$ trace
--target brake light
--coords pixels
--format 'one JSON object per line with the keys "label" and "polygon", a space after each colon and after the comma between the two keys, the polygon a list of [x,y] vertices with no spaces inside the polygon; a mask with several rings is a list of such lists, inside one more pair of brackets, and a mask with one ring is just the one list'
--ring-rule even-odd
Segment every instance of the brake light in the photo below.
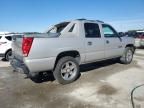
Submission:
{"label": "brake light", "polygon": [[140,36],[137,38],[141,39],[144,39],[144,36]]}
{"label": "brake light", "polygon": [[22,48],[23,56],[27,57],[29,54],[33,41],[33,37],[23,37]]}
{"label": "brake light", "polygon": [[144,36],[142,35],[137,37],[140,39],[144,39]]}

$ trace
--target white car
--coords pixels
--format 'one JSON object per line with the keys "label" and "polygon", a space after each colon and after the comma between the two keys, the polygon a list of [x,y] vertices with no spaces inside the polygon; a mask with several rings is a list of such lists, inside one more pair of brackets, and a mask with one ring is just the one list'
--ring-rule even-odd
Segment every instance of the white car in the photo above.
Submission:
{"label": "white car", "polygon": [[135,46],[138,47],[144,47],[144,32],[142,32],[138,34],[135,38]]}
{"label": "white car", "polygon": [[[0,37],[0,57],[4,57],[5,59],[5,60],[9,61],[9,59],[12,54],[12,45],[11,47],[12,41],[12,36],[15,34],[1,34]],[[15,35],[17,35],[16,33]]]}

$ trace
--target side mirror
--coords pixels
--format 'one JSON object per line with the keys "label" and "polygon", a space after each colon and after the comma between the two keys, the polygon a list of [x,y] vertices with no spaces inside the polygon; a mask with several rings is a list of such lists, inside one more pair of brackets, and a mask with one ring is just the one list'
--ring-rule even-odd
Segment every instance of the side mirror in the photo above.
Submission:
{"label": "side mirror", "polygon": [[119,37],[121,37],[125,36],[125,33],[121,32],[118,33]]}

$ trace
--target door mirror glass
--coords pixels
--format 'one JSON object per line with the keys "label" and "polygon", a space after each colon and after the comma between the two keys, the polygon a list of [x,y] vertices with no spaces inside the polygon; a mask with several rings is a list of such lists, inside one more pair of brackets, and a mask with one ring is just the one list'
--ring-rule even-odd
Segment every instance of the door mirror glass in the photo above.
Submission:
{"label": "door mirror glass", "polygon": [[125,33],[121,32],[118,33],[119,37],[121,37],[125,36]]}

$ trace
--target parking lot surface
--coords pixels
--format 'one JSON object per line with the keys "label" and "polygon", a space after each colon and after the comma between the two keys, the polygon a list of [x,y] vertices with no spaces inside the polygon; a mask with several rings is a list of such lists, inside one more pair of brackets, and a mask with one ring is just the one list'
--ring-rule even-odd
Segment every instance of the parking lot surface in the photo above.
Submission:
{"label": "parking lot surface", "polygon": [[[33,81],[25,77],[25,75],[13,71],[12,67],[9,64],[9,62],[3,61],[1,57],[0,60],[0,104],[1,108],[132,108],[130,96],[131,96],[131,92],[133,88],[144,83],[144,49],[138,49],[134,55],[134,59],[132,63],[128,65],[119,64],[116,60],[112,60],[94,63],[81,66],[81,75],[78,80],[71,84],[65,85],[61,85],[56,82],[51,75],[47,75],[46,77],[42,77],[39,82]],[[144,86],[136,90],[134,94],[134,101],[137,108],[144,108]]]}

